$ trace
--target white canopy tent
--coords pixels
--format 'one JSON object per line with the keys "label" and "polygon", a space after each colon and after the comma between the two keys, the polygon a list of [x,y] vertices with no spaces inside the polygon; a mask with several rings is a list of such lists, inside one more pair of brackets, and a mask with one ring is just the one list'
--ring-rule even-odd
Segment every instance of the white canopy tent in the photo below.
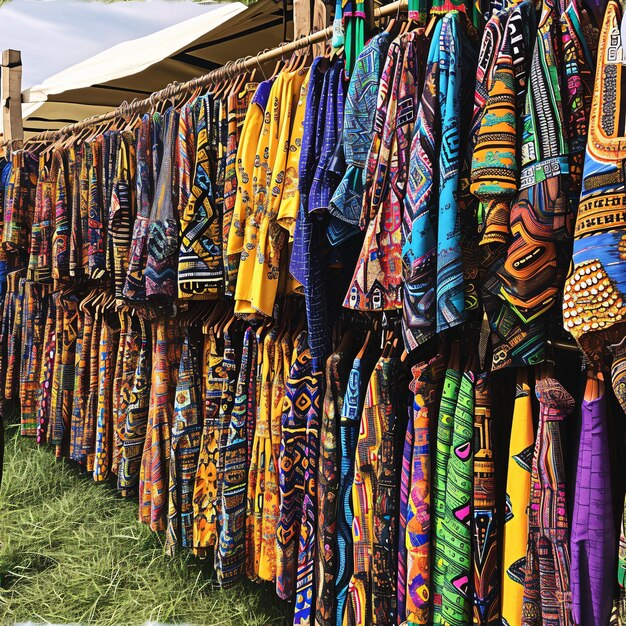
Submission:
{"label": "white canopy tent", "polygon": [[50,77],[40,84],[23,91],[22,104],[25,138],[43,130],[53,130],[93,115],[105,113],[123,102],[146,98],[172,81],[182,82],[220,67],[230,60],[256,54],[264,49],[274,47],[293,35],[291,1],[288,6],[269,0],[261,0],[250,6],[237,2],[215,6],[205,14],[182,22],[147,36],[121,43]]}

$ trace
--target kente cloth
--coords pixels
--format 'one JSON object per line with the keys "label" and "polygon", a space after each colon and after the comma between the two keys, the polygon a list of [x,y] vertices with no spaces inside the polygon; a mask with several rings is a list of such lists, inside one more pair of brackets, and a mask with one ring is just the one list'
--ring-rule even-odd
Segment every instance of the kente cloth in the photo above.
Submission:
{"label": "kente cloth", "polygon": [[447,558],[445,553],[443,541],[446,504],[446,486],[448,478],[448,464],[451,452],[454,418],[461,380],[461,372],[453,366],[453,360],[451,359],[446,371],[440,404],[436,432],[436,444],[435,465],[432,483],[432,512],[431,518],[432,538],[432,555],[431,559],[432,567],[430,596],[432,597],[433,623],[440,623],[441,617],[443,588],[446,575]]}
{"label": "kente cloth", "polygon": [[478,222],[482,235],[481,244],[506,244],[510,235],[509,216],[510,205],[518,189],[521,130],[519,122],[523,117],[526,92],[527,76],[533,44],[535,40],[536,16],[533,4],[525,0],[514,7],[508,16],[493,70],[493,76],[486,100],[472,160],[471,191],[480,201]]}
{"label": "kente cloth", "polygon": [[152,363],[150,393],[145,443],[141,463],[139,492],[140,512],[140,521],[149,525],[153,531],[162,531],[166,529],[167,507],[171,433],[171,428],[182,343],[180,339],[179,326],[176,319],[160,316],[152,323]]}
{"label": "kente cloth", "polygon": [[135,186],[136,166],[135,143],[135,135],[130,130],[120,133],[119,138],[116,171],[113,187],[111,203],[109,208],[107,236],[108,240],[108,272],[113,279],[116,298],[121,302],[123,297],[123,291],[129,267],[129,257],[131,249],[133,228],[136,210]]}
{"label": "kente cloth", "polygon": [[315,580],[316,584],[315,626],[331,626],[335,624],[336,616],[336,580],[338,565],[338,531],[340,471],[340,433],[339,424],[348,382],[350,364],[348,353],[341,351],[336,351],[328,358],[326,366],[326,381],[320,435],[320,451],[317,484],[318,521],[316,572]]}
{"label": "kente cloth", "polygon": [[125,299],[135,302],[141,302],[146,299],[145,282],[144,274],[147,260],[147,242],[154,181],[152,175],[153,160],[152,143],[153,122],[151,115],[145,114],[142,119],[137,132],[136,149],[136,189],[135,193],[137,208],[136,218],[133,226],[132,241],[129,256],[128,270],[123,290],[123,295]]}
{"label": "kente cloth", "polygon": [[51,262],[52,276],[56,285],[60,285],[59,280],[69,278],[69,244],[71,220],[71,200],[70,173],[75,165],[69,161],[70,153],[59,149],[58,167],[53,178],[54,192],[53,225],[51,248]]}
{"label": "kente cloth", "polygon": [[27,279],[24,284],[23,317],[21,344],[19,387],[20,409],[20,434],[24,436],[35,437],[37,432],[37,398],[40,381],[40,373],[44,358],[43,352],[44,348],[43,335],[45,327],[46,311],[50,298],[48,294],[50,289],[45,286],[37,285]]}
{"label": "kente cloth", "polygon": [[330,201],[328,208],[333,218],[330,222],[327,235],[332,245],[337,246],[359,232],[358,226],[361,214],[365,180],[365,169],[372,139],[380,79],[386,57],[391,41],[391,35],[384,31],[372,37],[356,60],[346,92],[342,138],[346,170]]}
{"label": "kente cloth", "polygon": [[[76,342],[72,413],[71,417],[69,451],[69,458],[84,465],[86,459],[83,454],[84,426],[89,380],[89,363],[90,355],[89,351],[90,339],[93,332],[93,317],[81,306],[82,302],[78,305],[77,328],[77,337]],[[48,340],[48,320],[46,317],[43,343],[44,347]],[[38,384],[42,384],[43,370],[46,366],[46,358],[44,358]],[[43,403],[43,392],[38,397],[38,402]]]}
{"label": "kente cloth", "polygon": [[5,251],[23,254],[27,252],[30,239],[30,228],[35,205],[35,201],[38,173],[38,159],[34,154],[20,149],[12,154],[11,165],[8,182],[5,188],[4,196],[2,242]]}
{"label": "kente cloth", "polygon": [[[266,482],[265,478],[268,467],[272,462],[272,455],[270,431],[271,389],[276,343],[279,327],[275,325],[262,336],[258,333],[258,347],[257,366],[255,374],[256,381],[257,407],[256,423],[252,437],[252,446],[250,460],[247,471],[246,519],[245,540],[246,576],[251,580],[258,580],[262,545],[262,530],[265,501]],[[276,495],[267,494],[270,500],[277,499]]]}
{"label": "kente cloth", "polygon": [[498,523],[496,493],[496,468],[494,454],[494,440],[492,423],[490,382],[487,373],[482,373],[477,377],[475,387],[474,432],[473,503],[471,533],[472,537],[473,585],[473,623],[482,626],[501,626],[501,617],[500,571],[498,555]]}
{"label": "kente cloth", "polygon": [[256,389],[256,365],[258,349],[258,343],[255,330],[251,326],[246,329],[243,342],[243,348],[235,396],[224,453],[224,468],[221,498],[221,510],[222,520],[217,549],[219,553],[216,557],[219,566],[216,571],[220,582],[223,586],[232,584],[243,578],[245,571],[245,525],[248,453],[249,406],[254,400]]}
{"label": "kente cloth", "polygon": [[[225,456],[228,439],[232,410],[235,402],[235,396],[238,374],[238,363],[236,358],[234,338],[226,329],[224,335],[224,350],[221,368],[223,379],[218,418],[219,438],[218,443],[216,505],[217,521],[217,535],[216,542],[219,537],[223,523],[222,494],[223,479],[225,470]],[[219,549],[214,549],[214,568],[216,573],[221,566]],[[207,382],[204,394],[208,394],[208,389],[211,385]]]}
{"label": "kente cloth", "polygon": [[[430,428],[432,415],[436,414],[438,401],[445,366],[444,355],[437,355],[428,361],[420,363],[412,367],[412,380],[410,386],[412,394],[412,404],[407,431],[412,433],[412,440],[410,446],[405,447],[407,466],[406,484],[408,488],[405,517],[406,521],[404,532],[399,538],[400,547],[404,547],[406,555],[406,573],[403,582],[398,576],[398,598],[400,598],[400,585],[403,584],[405,601],[404,613],[400,612],[400,601],[398,601],[399,620],[406,621],[411,624],[428,624],[429,618],[430,594],[431,478]],[[400,485],[404,486],[405,482],[404,477]]]}
{"label": "kente cloth", "polygon": [[[141,327],[137,316],[124,310],[119,312],[121,325],[120,338],[120,347],[118,351],[116,366],[116,385],[113,390],[114,445],[112,463],[112,472],[119,477],[127,417],[132,400],[132,386],[141,348]],[[77,342],[77,349],[76,364],[79,362]]]}
{"label": "kente cloth", "polygon": [[[389,447],[389,438],[386,434],[390,426],[394,426],[394,409],[390,401],[391,374],[397,376],[399,371],[397,360],[382,356],[378,361],[370,377],[364,400],[355,460],[352,493],[353,516],[352,525],[353,553],[353,573],[349,584],[345,619],[347,624],[363,625],[373,623],[375,611],[385,604],[391,608],[388,616],[395,620],[395,603],[396,595],[395,584],[389,581],[397,576],[397,569],[389,570],[388,564],[395,558],[390,554],[390,545],[382,540],[387,521],[382,519],[384,500],[378,500],[378,482],[381,477],[382,447]],[[384,479],[380,496],[390,497],[389,482]],[[395,550],[395,529],[387,527],[388,537]],[[384,460],[384,472],[391,472],[389,454],[387,449]],[[391,510],[397,509],[397,504],[391,504]],[[376,619],[382,619],[378,610]]]}
{"label": "kente cloth", "polygon": [[337,568],[335,580],[336,590],[336,603],[335,624],[342,624],[346,606],[349,582],[352,575],[353,565],[352,522],[354,518],[351,497],[354,475],[355,460],[366,381],[363,359],[357,357],[353,362],[346,388],[339,424],[341,448],[341,473],[339,482],[337,524]]}
{"label": "kente cloth", "polygon": [[179,228],[173,199],[174,154],[178,116],[175,110],[169,109],[165,117],[165,126],[163,156],[150,211],[147,242],[146,264],[144,272],[146,295],[148,299],[162,299],[169,301],[177,296],[177,271],[179,247]]}
{"label": "kente cloth", "polygon": [[[597,67],[593,101],[591,109],[582,187],[574,237],[572,267],[564,289],[563,306],[564,327],[572,334],[590,360],[600,362],[604,342],[617,343],[623,339],[622,319],[624,315],[626,284],[626,275],[621,270],[625,256],[623,224],[625,218],[619,208],[626,202],[626,189],[623,172],[623,164],[626,157],[626,142],[623,136],[624,103],[620,86],[624,68],[621,57],[623,14],[618,2],[611,0],[607,5],[598,48]],[[613,385],[622,406],[626,406],[626,398],[618,377],[613,377]]]}
{"label": "kente cloth", "polygon": [[541,5],[535,44],[529,69],[528,89],[525,98],[518,192],[510,210],[507,243],[502,265],[491,277],[488,288],[500,301],[496,311],[492,312],[498,339],[494,346],[493,369],[539,363],[544,358],[547,323],[569,261],[569,242],[572,232],[574,214],[569,205],[566,188],[569,183],[569,147],[565,130],[559,74],[560,43],[558,36],[560,29],[558,9],[548,0]]}
{"label": "kente cloth", "polygon": [[73,146],[69,148],[69,183],[71,191],[70,202],[71,209],[70,222],[68,273],[70,278],[84,278],[88,264],[87,232],[88,224],[87,201],[87,183],[85,161],[84,159],[86,144],[79,146]]}
{"label": "kente cloth", "polygon": [[[45,320],[42,341],[43,352],[38,391],[36,400],[37,404],[37,443],[41,444],[47,442],[47,434],[52,385],[52,378],[54,365],[56,345],[56,301],[51,293],[48,297]],[[12,292],[8,291],[3,309],[2,328],[2,335],[1,339],[4,345],[4,326],[5,317],[8,312],[6,304]],[[81,428],[85,413],[82,409],[80,414]],[[78,443],[82,448],[82,439]]]}
{"label": "kente cloth", "polygon": [[605,395],[603,389],[598,398],[582,401],[582,416],[571,529],[571,570],[572,611],[574,623],[592,626],[599,626],[608,623],[613,595],[616,560],[615,546],[616,536],[612,502],[611,472]]}
{"label": "kente cloth", "polygon": [[534,438],[532,408],[528,375],[528,371],[525,367],[517,372],[516,391],[511,429],[506,489],[503,537],[502,596],[502,622],[507,626],[521,625],[524,580],[526,564],[526,549],[528,537],[528,505],[530,501],[531,468]]}
{"label": "kente cloth", "polygon": [[470,96],[472,82],[462,80],[475,67],[475,50],[458,13],[453,12],[437,22],[428,54],[426,86],[423,90],[411,146],[407,189],[402,220],[402,247],[404,286],[402,305],[403,309],[403,336],[408,351],[430,339],[433,335],[460,324],[465,320],[463,271],[461,253],[461,224],[457,199],[461,164],[462,143],[469,121],[464,113],[469,107],[462,105]]}
{"label": "kente cloth", "polygon": [[183,220],[183,213],[187,206],[191,192],[195,167],[197,128],[197,120],[202,98],[196,98],[191,102],[186,103],[181,109],[178,122],[178,133],[176,157],[176,163],[178,183],[178,203],[176,212],[179,220]]}
{"label": "kente cloth", "polygon": [[471,552],[471,511],[473,492],[473,430],[475,399],[474,395],[475,379],[473,372],[466,370],[462,374],[454,413],[450,451],[448,460],[444,515],[441,540],[438,539],[437,548],[443,552],[445,561],[445,577],[443,586],[440,616],[434,614],[434,623],[441,623],[452,626],[461,626],[470,623],[472,600],[470,595],[471,585],[470,577],[472,565]]}
{"label": "kente cloth", "polygon": [[87,207],[88,215],[88,273],[90,278],[99,279],[104,276],[106,259],[106,247],[104,203],[101,187],[102,182],[103,152],[104,139],[101,134],[90,142],[90,148],[87,159],[88,193]]}
{"label": "kente cloth", "polygon": [[194,179],[188,203],[183,210],[180,220],[181,240],[178,258],[178,298],[207,299],[214,299],[222,296],[224,285],[221,215],[216,211],[210,159],[211,155],[208,128],[208,96],[202,98],[197,120],[196,135],[197,136]]}
{"label": "kente cloth", "polygon": [[223,205],[222,220],[222,249],[225,280],[225,295],[234,296],[237,277],[238,259],[228,253],[228,242],[233,221],[238,190],[237,163],[239,145],[248,138],[243,135],[251,129],[244,127],[248,111],[259,83],[246,83],[238,93],[231,93],[228,98],[227,107],[227,139],[225,159]]}
{"label": "kente cloth", "polygon": [[140,343],[137,364],[130,381],[130,393],[125,418],[124,433],[118,477],[118,488],[123,496],[129,496],[137,493],[139,482],[141,462],[146,435],[151,385],[152,343],[152,331],[149,322],[139,316],[140,336]]}
{"label": "kente cloth", "polygon": [[199,454],[197,458],[197,467],[193,471],[195,475],[195,484],[193,492],[193,546],[195,555],[203,558],[208,556],[209,549],[216,545],[218,536],[217,517],[217,466],[222,443],[222,423],[220,412],[226,372],[222,368],[224,356],[214,332],[211,327],[204,339],[204,346],[202,360],[202,370],[204,399],[199,403],[203,408],[199,425],[200,429]]}
{"label": "kente cloth", "polygon": [[[238,271],[240,256],[243,250],[246,221],[251,217],[253,211],[254,181],[254,169],[257,149],[263,125],[273,79],[269,79],[261,83],[255,91],[246,113],[237,150],[236,163],[237,187],[228,239],[227,251],[229,260],[228,267],[230,273]],[[229,295],[234,295],[233,289],[228,290]]]}
{"label": "kente cloth", "polygon": [[195,546],[193,534],[194,530],[194,490],[202,430],[202,398],[201,369],[202,345],[198,328],[188,325],[183,331],[184,335],[174,403],[174,411],[171,432],[169,474],[169,491],[167,521],[166,546],[168,553],[174,554],[178,546],[187,547]]}
{"label": "kente cloth", "polygon": [[[95,427],[95,455],[93,471],[93,479],[97,482],[110,478],[113,444],[113,401],[112,397],[113,387],[114,371],[119,343],[119,318],[114,313],[104,313],[100,336],[100,345],[98,363],[98,384]],[[66,326],[64,321],[63,337],[64,341],[61,350],[62,360],[64,357],[66,348],[65,344]]]}
{"label": "kente cloth", "polygon": [[[321,418],[324,393],[324,379],[322,373],[311,371],[310,376],[305,388],[301,389],[299,396],[293,398],[298,404],[300,410],[306,408],[306,415],[303,499],[298,547],[294,620],[294,626],[303,626],[311,624],[311,620],[315,615],[315,581],[316,539],[318,527],[317,487],[317,474]],[[314,371],[312,358],[309,353],[310,369]],[[301,395],[303,390],[305,395]]]}
{"label": "kente cloth", "polygon": [[535,392],[540,404],[539,422],[532,464],[528,539],[522,612],[522,626],[547,625],[569,626],[573,624],[570,582],[570,564],[569,531],[565,485],[565,468],[561,440],[560,423],[575,407],[574,399],[554,378],[545,378],[536,383]]}
{"label": "kente cloth", "polygon": [[401,308],[402,282],[402,207],[406,191],[412,134],[423,83],[423,58],[425,54],[425,38],[419,31],[411,31],[392,42],[381,78],[374,129],[374,135],[368,159],[365,190],[360,225],[366,232],[364,242],[344,304],[348,308],[359,310],[392,310]]}
{"label": "kente cloth", "polygon": [[297,567],[298,545],[303,510],[306,449],[306,425],[308,409],[313,408],[309,391],[313,382],[310,352],[307,347],[307,335],[304,331],[299,334],[294,343],[289,376],[285,384],[285,397],[281,419],[281,438],[279,462],[280,467],[279,484],[281,500],[279,521],[277,529],[277,557],[276,594],[283,599],[291,599],[295,597]]}
{"label": "kente cloth", "polygon": [[619,619],[619,624],[622,624],[626,618],[626,497],[625,497],[623,510],[621,518],[619,543],[617,569],[617,576],[619,587],[619,598],[613,603],[618,607],[616,612],[614,608],[614,613],[617,612]]}

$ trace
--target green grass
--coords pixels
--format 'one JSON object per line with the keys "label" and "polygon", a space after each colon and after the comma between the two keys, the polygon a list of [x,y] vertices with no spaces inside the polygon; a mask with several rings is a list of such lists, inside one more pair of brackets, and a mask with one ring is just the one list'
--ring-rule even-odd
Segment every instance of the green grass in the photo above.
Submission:
{"label": "green grass", "polygon": [[174,624],[194,624],[199,626],[284,624],[289,609],[277,600],[272,586],[247,583],[225,591],[212,586],[208,567],[186,553],[171,559],[164,554],[162,538],[137,521],[137,502],[121,499],[110,485],[95,484],[67,462],[55,460],[53,452],[17,435],[17,427],[11,424],[7,430],[4,473],[0,494],[0,625],[5,626],[23,621],[110,626],[143,624],[149,621]]}

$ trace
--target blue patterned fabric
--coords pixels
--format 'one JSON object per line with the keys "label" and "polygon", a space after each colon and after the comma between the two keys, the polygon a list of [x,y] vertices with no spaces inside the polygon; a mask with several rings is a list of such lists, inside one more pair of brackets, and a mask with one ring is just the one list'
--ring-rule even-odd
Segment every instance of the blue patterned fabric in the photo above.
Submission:
{"label": "blue patterned fabric", "polygon": [[357,59],[346,95],[343,131],[343,143],[346,167],[345,173],[330,202],[329,210],[334,219],[331,220],[328,231],[328,238],[332,245],[336,246],[360,232],[359,226],[364,190],[365,172],[369,150],[371,145],[378,90],[385,57],[391,42],[391,35],[384,30],[372,38]]}
{"label": "blue patterned fabric", "polygon": [[405,280],[403,299],[403,333],[407,349],[412,350],[429,339],[435,334],[462,323],[465,318],[464,291],[460,223],[457,196],[460,167],[459,151],[463,129],[461,116],[462,84],[461,78],[475,56],[475,51],[465,33],[458,13],[452,11],[436,27],[429,53],[426,85],[423,92],[411,148],[408,188],[403,219],[403,263]]}

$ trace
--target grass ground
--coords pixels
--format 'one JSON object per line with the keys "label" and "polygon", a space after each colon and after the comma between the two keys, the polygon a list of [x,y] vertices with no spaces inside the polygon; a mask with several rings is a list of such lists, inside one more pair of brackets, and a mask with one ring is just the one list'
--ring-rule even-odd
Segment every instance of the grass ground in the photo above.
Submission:
{"label": "grass ground", "polygon": [[226,590],[213,588],[206,566],[188,555],[169,558],[164,553],[162,538],[137,521],[137,502],[122,500],[110,486],[92,482],[69,463],[56,461],[52,452],[16,435],[17,427],[10,424],[7,429],[4,474],[0,491],[0,626],[29,621],[60,624],[85,624],[101,626],[123,626],[156,622],[173,624],[259,626],[284,623],[288,611],[286,606],[277,600],[272,587],[248,583]]}

